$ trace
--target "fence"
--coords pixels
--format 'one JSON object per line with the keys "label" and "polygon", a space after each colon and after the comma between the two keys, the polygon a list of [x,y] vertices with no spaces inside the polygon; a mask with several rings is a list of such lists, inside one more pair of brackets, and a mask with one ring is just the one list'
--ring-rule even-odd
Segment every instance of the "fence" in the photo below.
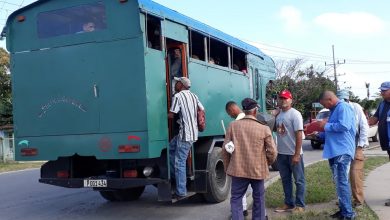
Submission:
{"label": "fence", "polygon": [[0,155],[3,162],[5,162],[10,160],[14,160],[15,158],[15,154],[14,150],[15,148],[14,142],[14,138],[7,138],[9,137],[1,138],[0,136]]}

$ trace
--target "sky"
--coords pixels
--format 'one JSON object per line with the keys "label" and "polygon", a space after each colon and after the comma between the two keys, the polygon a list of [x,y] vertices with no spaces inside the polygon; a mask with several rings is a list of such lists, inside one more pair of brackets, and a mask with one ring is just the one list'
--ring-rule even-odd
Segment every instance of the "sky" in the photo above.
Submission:
{"label": "sky", "polygon": [[[366,83],[370,83],[370,98],[374,98],[382,81],[390,81],[390,0],[378,0],[374,1],[366,0],[329,0],[325,1],[299,0],[272,1],[250,0],[237,1],[229,0],[154,0],[156,2],[202,22],[244,41],[253,44],[275,60],[291,60],[297,58],[302,58],[306,60],[306,65],[313,65],[321,69],[327,68],[326,74],[334,81],[334,72],[332,66],[325,66],[325,61],[328,65],[333,63],[332,52],[332,45],[334,45],[335,61],[341,63],[337,65],[338,82],[341,89],[348,88],[362,99],[367,97]],[[4,25],[7,16],[13,11],[34,1],[30,0],[0,0],[0,26]],[[4,40],[0,45],[4,48]]]}

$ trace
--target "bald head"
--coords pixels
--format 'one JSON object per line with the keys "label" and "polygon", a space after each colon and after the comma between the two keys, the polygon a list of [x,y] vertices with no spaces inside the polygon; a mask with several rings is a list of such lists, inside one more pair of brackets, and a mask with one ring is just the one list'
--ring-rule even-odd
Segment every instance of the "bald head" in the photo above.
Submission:
{"label": "bald head", "polygon": [[320,102],[324,107],[329,109],[335,106],[339,100],[333,91],[325,90],[327,91],[322,92],[319,97]]}

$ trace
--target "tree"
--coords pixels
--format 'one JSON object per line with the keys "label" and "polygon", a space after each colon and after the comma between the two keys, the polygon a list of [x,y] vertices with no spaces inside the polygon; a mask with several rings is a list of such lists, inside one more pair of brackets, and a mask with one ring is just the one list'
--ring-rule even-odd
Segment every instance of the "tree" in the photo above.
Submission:
{"label": "tree", "polygon": [[294,98],[294,107],[301,112],[304,117],[310,116],[312,109],[312,103],[320,101],[317,99],[322,91],[329,90],[335,91],[335,86],[333,82],[325,76],[326,70],[319,67],[316,67],[312,65],[308,67],[303,67],[306,62],[304,59],[298,58],[290,61],[280,60],[276,62],[276,80],[267,89],[267,99],[271,99],[283,89],[288,89],[292,94]]}
{"label": "tree", "polygon": [[12,112],[12,105],[11,84],[11,78],[9,70],[10,64],[10,58],[8,52],[2,48],[0,48],[0,126],[9,125],[13,123]]}

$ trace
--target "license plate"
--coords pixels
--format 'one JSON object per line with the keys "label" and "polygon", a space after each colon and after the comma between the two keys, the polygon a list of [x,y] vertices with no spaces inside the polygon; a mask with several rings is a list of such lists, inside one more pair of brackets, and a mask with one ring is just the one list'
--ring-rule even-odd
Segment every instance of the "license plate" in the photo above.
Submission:
{"label": "license plate", "polygon": [[105,179],[93,180],[95,179],[84,179],[84,187],[107,187],[107,180]]}

